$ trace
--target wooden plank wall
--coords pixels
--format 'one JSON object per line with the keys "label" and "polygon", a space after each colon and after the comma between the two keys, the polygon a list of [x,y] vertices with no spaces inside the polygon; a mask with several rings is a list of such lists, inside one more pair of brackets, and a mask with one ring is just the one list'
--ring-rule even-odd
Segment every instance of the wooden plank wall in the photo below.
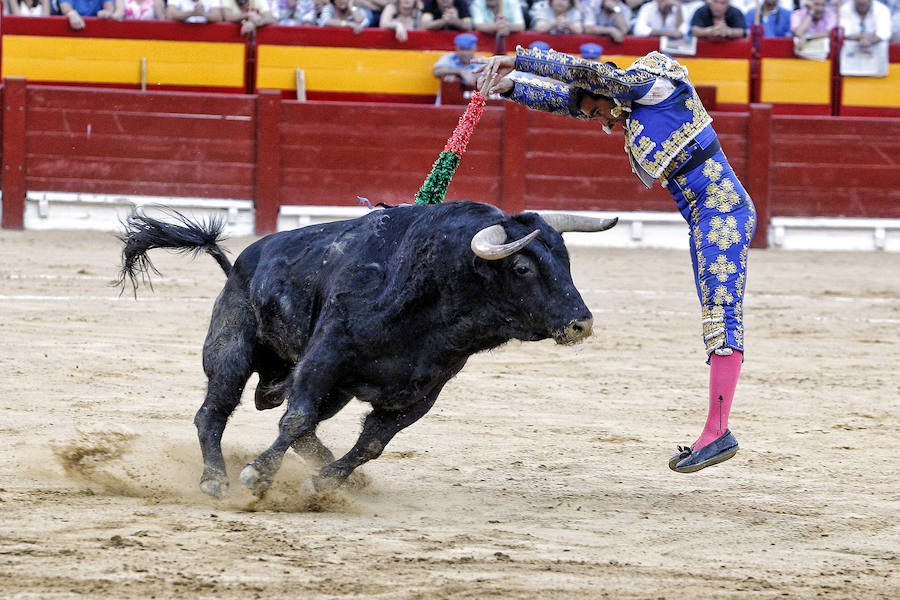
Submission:
{"label": "wooden plank wall", "polygon": [[[632,173],[624,148],[624,136],[620,129],[609,135],[604,134],[599,123],[580,121],[560,116],[527,111],[526,158],[521,174],[525,179],[525,206],[530,209],[542,209],[646,211],[673,211],[674,207],[671,195],[657,183],[648,191]],[[747,114],[716,113],[713,123],[725,151],[738,177],[745,180],[747,153]]]}
{"label": "wooden plank wall", "polygon": [[28,189],[73,192],[248,199],[254,198],[255,142],[255,97],[231,94],[183,94],[171,92],[143,93],[137,91],[27,86],[26,185]]}
{"label": "wooden plank wall", "polygon": [[771,204],[772,216],[806,216],[900,218],[900,119],[872,119],[861,117],[806,117],[781,115],[773,118],[773,146]]}
{"label": "wooden plank wall", "polygon": [[[382,202],[393,204],[413,202],[417,192],[455,127],[461,114],[460,106],[432,107],[427,106],[348,103],[300,103],[282,102],[282,154],[281,201],[286,204],[335,205],[355,205],[359,196],[368,197],[372,203]],[[499,134],[503,110],[490,107],[481,119],[447,193],[447,199],[477,200],[498,203],[501,141]]]}

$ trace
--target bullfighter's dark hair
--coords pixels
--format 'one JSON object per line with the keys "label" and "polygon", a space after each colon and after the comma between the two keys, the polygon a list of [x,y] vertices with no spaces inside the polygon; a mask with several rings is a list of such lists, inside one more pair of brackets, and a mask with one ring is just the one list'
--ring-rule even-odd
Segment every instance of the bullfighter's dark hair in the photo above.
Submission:
{"label": "bullfighter's dark hair", "polygon": [[596,100],[601,98],[607,100],[611,103],[615,103],[611,97],[601,94],[595,93],[583,88],[576,87],[572,87],[569,96],[569,109],[571,114],[577,116],[581,116],[581,103],[586,96]]}

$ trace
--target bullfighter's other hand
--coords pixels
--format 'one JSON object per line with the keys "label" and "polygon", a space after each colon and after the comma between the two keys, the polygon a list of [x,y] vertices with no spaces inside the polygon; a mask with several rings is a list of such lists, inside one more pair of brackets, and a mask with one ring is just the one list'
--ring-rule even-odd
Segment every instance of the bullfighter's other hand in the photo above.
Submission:
{"label": "bullfighter's other hand", "polygon": [[483,66],[476,67],[472,72],[479,73],[486,73],[491,70],[503,78],[515,69],[516,56],[495,55],[491,57],[483,57],[477,56],[472,58],[472,62]]}

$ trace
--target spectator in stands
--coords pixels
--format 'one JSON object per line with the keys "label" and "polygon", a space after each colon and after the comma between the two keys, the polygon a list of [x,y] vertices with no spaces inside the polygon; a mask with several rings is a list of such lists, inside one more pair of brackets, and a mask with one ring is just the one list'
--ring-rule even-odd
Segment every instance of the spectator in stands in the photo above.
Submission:
{"label": "spectator in stands", "polygon": [[582,58],[591,61],[599,61],[601,60],[604,48],[598,44],[592,43],[586,43],[581,45],[579,49]]}
{"label": "spectator in stands", "polygon": [[426,30],[448,30],[471,31],[473,27],[468,2],[464,0],[428,0],[424,6],[422,17],[422,28]]}
{"label": "spectator in stands", "polygon": [[220,0],[168,0],[167,11],[167,17],[172,20],[193,23],[197,23],[218,22],[222,20],[222,13]]}
{"label": "spectator in stands", "polygon": [[277,0],[273,8],[273,13],[279,24],[284,25],[295,25],[312,26],[316,25],[320,11],[326,0]]}
{"label": "spectator in stands", "polygon": [[746,36],[746,25],[744,14],[738,9],[730,5],[729,0],[709,0],[707,4],[697,9],[691,22],[691,32],[694,37],[715,40],[726,40],[742,38]]}
{"label": "spectator in stands", "polygon": [[834,11],[826,7],[825,0],[805,0],[805,6],[792,12],[791,19],[791,28],[795,41],[795,47],[800,48],[810,40],[828,37],[831,31],[837,24],[837,16]]}
{"label": "spectator in stands", "polygon": [[223,20],[227,22],[241,23],[241,35],[251,35],[261,26],[278,23],[269,6],[268,0],[222,0],[222,6]]}
{"label": "spectator in stands", "polygon": [[341,27],[351,27],[355,34],[359,34],[363,29],[370,25],[369,17],[363,10],[355,6],[354,0],[330,0],[330,2],[322,7],[318,22],[318,26]]}
{"label": "spectator in stands", "polygon": [[621,43],[629,31],[633,14],[631,8],[621,0],[582,0],[581,7],[584,17],[584,32],[595,35],[601,35],[609,37],[616,43]]}
{"label": "spectator in stands", "polygon": [[[471,63],[476,51],[478,38],[474,33],[459,33],[454,37],[455,51],[441,56],[434,65],[432,71],[434,76],[445,81],[453,82],[459,81],[463,87],[473,88],[477,77],[473,72],[477,65]],[[441,95],[439,90],[436,100],[436,104],[441,105]]]}
{"label": "spectator in stands", "polygon": [[475,54],[478,38],[474,33],[462,33],[454,36],[455,51],[441,56],[433,67],[433,75],[438,78],[449,80],[459,80],[469,87],[473,87],[477,78],[473,71],[477,65],[471,62]]}
{"label": "spectator in stands", "polygon": [[384,29],[393,29],[395,32],[395,39],[400,42],[406,42],[408,38],[408,31],[422,29],[422,9],[420,0],[395,0],[383,9],[380,19],[380,27]]}
{"label": "spectator in stands", "polygon": [[530,12],[531,20],[531,29],[538,32],[556,34],[583,33],[584,29],[584,19],[581,11],[576,5],[575,0],[536,0],[532,5]]}
{"label": "spectator in stands", "polygon": [[664,36],[680,40],[686,34],[688,25],[683,18],[682,6],[678,0],[652,0],[640,7],[633,28],[633,32],[635,36],[647,37],[652,36],[659,37]]}
{"label": "spectator in stands", "polygon": [[100,11],[106,11],[110,18],[115,9],[114,0],[64,0],[59,3],[60,14],[67,18],[71,29],[76,30],[81,30],[85,28],[84,17],[97,17]]}
{"label": "spectator in stands", "polygon": [[892,15],[892,43],[900,43],[900,3],[895,4]]}
{"label": "spectator in stands", "polygon": [[[763,0],[760,10],[760,23],[763,27],[763,36],[767,38],[787,37],[791,37],[791,11],[783,6],[780,6],[778,0]],[[746,12],[746,21],[748,26],[755,24],[756,14],[756,9],[755,7]]]}
{"label": "spectator in stands", "polygon": [[166,16],[165,0],[116,0],[115,10],[117,14],[112,17],[117,20],[158,20],[164,20]]}
{"label": "spectator in stands", "polygon": [[369,19],[370,26],[379,26],[381,15],[386,7],[394,1],[392,0],[355,0],[355,6],[363,10]]}
{"label": "spectator in stands", "polygon": [[841,6],[840,23],[844,30],[845,40],[857,41],[861,49],[869,48],[883,41],[889,41],[892,35],[891,30],[891,18],[890,9],[880,2],[873,0],[848,0]]}
{"label": "spectator in stands", "polygon": [[49,0],[9,0],[9,12],[5,14],[11,14],[21,16],[48,16],[52,13]]}
{"label": "spectator in stands", "polygon": [[[682,13],[684,21],[687,25],[691,23],[694,15],[699,8],[706,5],[706,0],[679,0],[682,7]],[[733,0],[731,5],[741,7]],[[755,7],[755,0],[750,0],[754,2]]]}
{"label": "spectator in stands", "polygon": [[525,21],[521,3],[517,0],[471,0],[470,9],[474,29],[479,32],[492,35],[505,36],[511,33],[524,31],[525,27]]}

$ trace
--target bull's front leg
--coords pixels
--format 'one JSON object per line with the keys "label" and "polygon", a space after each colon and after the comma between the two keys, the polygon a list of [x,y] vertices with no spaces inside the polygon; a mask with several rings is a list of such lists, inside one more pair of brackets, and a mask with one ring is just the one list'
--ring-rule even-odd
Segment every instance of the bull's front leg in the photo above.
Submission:
{"label": "bull's front leg", "polygon": [[264,496],[282,463],[286,451],[298,440],[311,435],[315,437],[315,430],[320,418],[321,399],[329,395],[318,390],[327,389],[328,382],[320,375],[328,371],[308,363],[295,369],[293,384],[287,398],[287,409],[279,422],[279,434],[274,443],[243,469],[240,476],[242,483],[250,489],[258,497]]}
{"label": "bull's front leg", "polygon": [[403,411],[387,411],[376,408],[366,416],[360,435],[355,445],[343,457],[325,466],[302,487],[305,492],[321,492],[334,489],[342,485],[353,471],[363,464],[380,456],[389,441],[400,431],[424,416],[432,407],[440,391],[440,387],[416,404]]}

